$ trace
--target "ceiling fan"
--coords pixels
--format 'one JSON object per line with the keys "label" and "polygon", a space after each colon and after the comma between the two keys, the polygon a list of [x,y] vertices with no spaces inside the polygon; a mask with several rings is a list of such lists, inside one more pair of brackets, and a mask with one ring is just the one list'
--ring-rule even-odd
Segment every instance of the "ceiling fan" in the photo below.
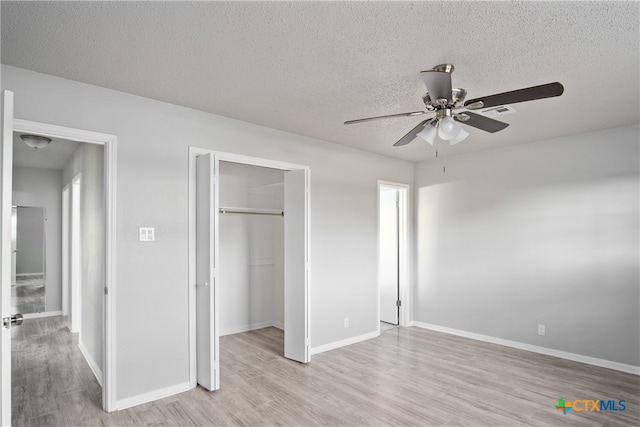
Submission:
{"label": "ceiling fan", "polygon": [[509,124],[470,111],[456,112],[461,109],[474,110],[558,96],[562,95],[564,90],[562,84],[555,82],[487,96],[464,101],[467,91],[460,88],[452,88],[451,77],[454,68],[453,64],[441,64],[428,71],[422,71],[421,76],[428,91],[422,98],[427,110],[379,116],[347,121],[343,124],[351,124],[380,119],[400,117],[408,117],[432,113],[436,115],[421,122],[393,145],[402,146],[408,144],[418,136],[433,146],[437,136],[453,145],[465,139],[469,134],[457,122],[488,132],[494,133],[505,129]]}

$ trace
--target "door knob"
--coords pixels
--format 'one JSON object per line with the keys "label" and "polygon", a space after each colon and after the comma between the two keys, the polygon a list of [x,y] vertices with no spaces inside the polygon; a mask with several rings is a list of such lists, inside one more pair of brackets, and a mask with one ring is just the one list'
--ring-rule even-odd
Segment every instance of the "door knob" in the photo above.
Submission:
{"label": "door knob", "polygon": [[23,315],[18,313],[19,314],[12,315],[11,317],[7,317],[3,318],[3,327],[4,329],[8,329],[11,325],[18,326],[22,324],[24,319]]}
{"label": "door knob", "polygon": [[11,324],[17,326],[21,325],[23,322],[24,317],[23,316],[23,315],[19,313],[12,316],[11,317]]}

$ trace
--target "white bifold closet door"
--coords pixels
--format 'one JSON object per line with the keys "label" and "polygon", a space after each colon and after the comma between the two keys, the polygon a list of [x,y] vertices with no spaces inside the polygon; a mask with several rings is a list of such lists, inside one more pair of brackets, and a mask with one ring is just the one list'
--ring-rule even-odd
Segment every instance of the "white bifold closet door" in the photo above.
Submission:
{"label": "white bifold closet door", "polygon": [[[217,251],[224,251],[219,247],[219,209],[218,166],[220,161],[225,161],[224,155],[202,154],[196,158],[196,355],[197,383],[210,390],[220,389],[219,336],[219,287],[229,285],[220,282],[217,265],[219,261]],[[309,253],[308,248],[309,220],[309,169],[295,169],[284,172],[284,321],[285,333],[284,354],[286,358],[305,363],[310,362],[309,339],[309,316],[308,312],[309,298]],[[234,158],[236,162],[243,163]],[[269,167],[268,163],[263,166]]]}
{"label": "white bifold closet door", "polygon": [[219,335],[217,331],[217,322],[215,262],[215,191],[215,181],[214,160],[212,154],[204,154],[197,157],[196,162],[196,333],[197,349],[196,353],[197,373],[197,383],[209,390],[215,390],[219,388]]}
{"label": "white bifold closet door", "polygon": [[308,235],[308,188],[309,172],[306,168],[285,172],[284,199],[284,230],[285,234],[284,247],[285,251],[284,280],[285,309],[284,311],[285,341],[284,353],[286,358],[305,363],[309,362],[308,321]]}

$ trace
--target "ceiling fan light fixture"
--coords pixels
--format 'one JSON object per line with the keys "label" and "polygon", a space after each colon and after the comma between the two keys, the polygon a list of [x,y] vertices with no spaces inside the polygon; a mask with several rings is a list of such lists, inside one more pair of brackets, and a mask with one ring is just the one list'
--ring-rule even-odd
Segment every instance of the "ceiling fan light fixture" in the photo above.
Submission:
{"label": "ceiling fan light fixture", "polygon": [[43,136],[27,134],[22,134],[24,135],[20,135],[21,140],[28,146],[32,148],[37,149],[43,148],[49,145],[52,141],[51,139]]}
{"label": "ceiling fan light fixture", "polygon": [[458,136],[450,141],[450,145],[454,145],[462,141],[468,137],[469,135],[469,133],[465,131],[465,130],[461,128],[459,133]]}
{"label": "ceiling fan light fixture", "polygon": [[437,132],[436,128],[433,124],[429,124],[425,126],[423,130],[418,133],[417,136],[421,138],[428,143],[433,146],[434,145]]}
{"label": "ceiling fan light fixture", "polygon": [[438,135],[441,139],[448,140],[452,140],[456,138],[459,134],[462,129],[460,125],[454,121],[454,119],[450,116],[446,116],[440,120],[440,124],[438,130]]}
{"label": "ceiling fan light fixture", "polygon": [[[343,123],[348,124],[358,123],[366,121],[398,117],[408,117],[416,115],[434,113],[432,117],[417,124],[407,133],[394,143],[394,147],[404,146],[412,142],[418,136],[431,145],[435,145],[436,136],[454,145],[469,137],[469,133],[463,129],[459,122],[472,127],[486,132],[493,133],[503,130],[510,125],[489,117],[488,112],[500,115],[510,108],[509,104],[524,102],[560,96],[564,91],[563,85],[558,82],[549,83],[490,95],[465,101],[467,93],[465,89],[452,87],[451,73],[455,70],[453,65],[445,63],[436,66],[430,70],[421,71],[420,75],[426,87],[427,91],[422,98],[426,110],[406,113],[390,114],[347,121]],[[472,111],[478,109],[484,109],[477,114]],[[462,108],[467,108],[465,112],[456,112]]]}

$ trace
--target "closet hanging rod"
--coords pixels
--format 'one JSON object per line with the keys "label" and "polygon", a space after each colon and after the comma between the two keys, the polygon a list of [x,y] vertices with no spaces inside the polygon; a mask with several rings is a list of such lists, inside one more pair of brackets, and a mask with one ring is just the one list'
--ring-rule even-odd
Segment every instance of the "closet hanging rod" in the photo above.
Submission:
{"label": "closet hanging rod", "polygon": [[284,216],[284,212],[283,211],[268,209],[255,209],[233,208],[219,208],[219,213],[224,214],[246,214],[261,215]]}

